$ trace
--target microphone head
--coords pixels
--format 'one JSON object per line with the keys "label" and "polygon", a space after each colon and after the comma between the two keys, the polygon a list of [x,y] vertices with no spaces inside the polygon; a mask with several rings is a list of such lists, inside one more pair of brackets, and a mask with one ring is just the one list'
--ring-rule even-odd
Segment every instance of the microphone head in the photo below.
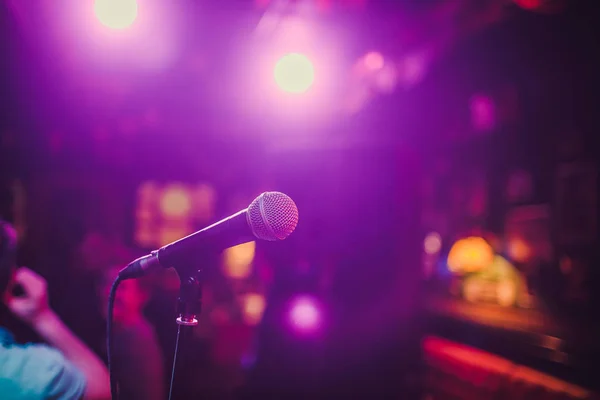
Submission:
{"label": "microphone head", "polygon": [[290,197],[280,192],[265,192],[258,196],[249,206],[247,210],[247,221],[253,233],[257,238],[270,241],[283,240],[287,238],[295,229],[298,223],[298,210],[296,205]]}

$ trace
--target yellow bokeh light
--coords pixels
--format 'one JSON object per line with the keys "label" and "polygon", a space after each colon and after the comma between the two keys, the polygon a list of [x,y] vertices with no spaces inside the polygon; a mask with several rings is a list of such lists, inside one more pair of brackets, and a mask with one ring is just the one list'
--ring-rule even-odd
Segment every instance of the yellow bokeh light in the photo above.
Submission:
{"label": "yellow bokeh light", "polygon": [[166,188],[163,193],[160,203],[161,214],[168,218],[180,218],[188,216],[191,210],[191,200],[188,192],[183,186],[177,185],[173,185]]}
{"label": "yellow bokeh light", "polygon": [[245,296],[243,300],[244,317],[244,321],[249,325],[257,325],[261,321],[264,311],[266,307],[266,301],[264,296],[260,294],[254,293],[250,293]]}
{"label": "yellow bokeh light", "polygon": [[252,264],[255,254],[256,242],[249,242],[229,248],[224,251],[223,266],[225,275],[231,278],[238,279],[243,279],[249,276],[252,270]]}
{"label": "yellow bokeh light", "polygon": [[458,274],[470,273],[479,271],[487,267],[493,262],[494,254],[492,247],[481,237],[471,237],[459,240],[452,246],[448,257],[448,267],[451,272]]}

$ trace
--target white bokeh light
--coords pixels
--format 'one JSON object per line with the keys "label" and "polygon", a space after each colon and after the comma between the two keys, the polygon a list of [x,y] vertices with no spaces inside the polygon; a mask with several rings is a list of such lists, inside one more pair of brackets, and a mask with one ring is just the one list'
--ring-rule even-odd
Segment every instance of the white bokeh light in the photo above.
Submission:
{"label": "white bokeh light", "polygon": [[133,25],[137,17],[138,11],[138,5],[136,0],[95,0],[94,5],[94,13],[102,25],[114,30],[123,30]]}
{"label": "white bokeh light", "polygon": [[315,76],[314,68],[312,62],[304,55],[297,53],[289,53],[280,58],[277,62],[274,69],[274,79],[280,89],[286,92],[294,94],[300,94],[306,92],[313,84]]}

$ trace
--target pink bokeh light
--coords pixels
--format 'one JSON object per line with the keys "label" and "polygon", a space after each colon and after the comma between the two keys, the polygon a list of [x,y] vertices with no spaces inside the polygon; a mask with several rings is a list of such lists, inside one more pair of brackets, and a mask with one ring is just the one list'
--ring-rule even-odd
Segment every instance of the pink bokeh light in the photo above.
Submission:
{"label": "pink bokeh light", "polygon": [[363,61],[367,69],[371,71],[375,71],[379,70],[383,67],[385,62],[384,58],[382,54],[378,52],[370,52],[365,55],[365,56]]}
{"label": "pink bokeh light", "polygon": [[317,301],[309,297],[299,297],[293,301],[289,316],[291,324],[297,331],[306,332],[314,332],[320,327],[322,320],[321,312]]}
{"label": "pink bokeh light", "polygon": [[477,94],[472,96],[470,100],[471,122],[473,129],[480,132],[488,132],[493,130],[496,126],[496,107],[494,101],[491,97],[484,94]]}

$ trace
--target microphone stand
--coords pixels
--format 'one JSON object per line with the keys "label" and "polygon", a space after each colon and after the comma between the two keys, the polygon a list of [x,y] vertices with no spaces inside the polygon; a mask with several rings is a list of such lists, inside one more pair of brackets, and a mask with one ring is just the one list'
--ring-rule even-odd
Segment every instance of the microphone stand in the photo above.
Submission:
{"label": "microphone stand", "polygon": [[175,268],[180,278],[180,295],[178,299],[177,310],[177,315],[176,322],[178,327],[169,390],[169,400],[171,399],[173,390],[176,365],[179,347],[179,343],[181,332],[181,327],[192,327],[198,325],[198,316],[201,312],[202,282],[202,270],[192,268],[176,267]]}
{"label": "microphone stand", "polygon": [[177,271],[181,281],[180,288],[180,295],[178,299],[176,323],[180,326],[194,326],[198,325],[198,319],[197,317],[201,311],[201,299],[202,295],[201,278],[201,270],[197,270],[183,273],[178,269]]}

